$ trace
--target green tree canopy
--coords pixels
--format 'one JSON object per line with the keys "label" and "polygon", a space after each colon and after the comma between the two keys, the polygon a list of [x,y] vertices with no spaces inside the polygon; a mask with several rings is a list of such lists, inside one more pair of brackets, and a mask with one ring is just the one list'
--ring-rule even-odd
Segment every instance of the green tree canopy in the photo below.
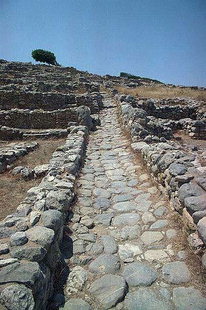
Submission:
{"label": "green tree canopy", "polygon": [[49,64],[55,65],[59,65],[56,60],[56,58],[54,54],[53,52],[52,54],[52,52],[40,49],[37,49],[32,51],[32,57],[37,61]]}

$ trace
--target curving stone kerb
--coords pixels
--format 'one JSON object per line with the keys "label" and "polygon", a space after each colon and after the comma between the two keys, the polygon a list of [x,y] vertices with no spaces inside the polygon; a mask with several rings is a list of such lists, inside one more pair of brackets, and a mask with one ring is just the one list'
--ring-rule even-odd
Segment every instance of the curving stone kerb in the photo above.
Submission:
{"label": "curving stone kerb", "polygon": [[82,163],[88,136],[88,129],[84,126],[72,127],[65,144],[57,149],[53,154],[49,164],[49,168],[47,174],[38,186],[31,188],[28,192],[26,197],[18,207],[15,213],[8,216],[0,223],[0,237],[2,240],[2,244],[0,248],[0,304],[11,310],[42,310],[46,309],[48,299],[52,296],[55,271],[57,265],[61,259],[61,255],[59,246],[62,240],[64,222],[74,197],[74,188],[75,180]]}
{"label": "curving stone kerb", "polygon": [[190,246],[196,250],[200,250],[201,247],[206,246],[206,172],[202,172],[195,167],[195,155],[187,152],[178,144],[172,141],[167,141],[161,142],[161,138],[157,141],[150,144],[141,140],[146,135],[145,130],[148,130],[147,124],[142,121],[140,110],[134,109],[132,99],[122,96],[115,95],[115,97],[118,104],[123,126],[130,134],[132,141],[131,146],[135,152],[139,152],[151,173],[154,179],[158,182],[161,189],[166,191],[174,207],[179,213],[183,215],[183,220],[192,232],[192,234],[188,239]]}

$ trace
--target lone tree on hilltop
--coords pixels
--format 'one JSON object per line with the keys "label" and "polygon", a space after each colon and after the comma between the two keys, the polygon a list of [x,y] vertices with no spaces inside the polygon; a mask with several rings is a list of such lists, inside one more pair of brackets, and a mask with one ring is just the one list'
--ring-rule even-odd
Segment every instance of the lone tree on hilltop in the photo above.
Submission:
{"label": "lone tree on hilltop", "polygon": [[55,55],[52,52],[40,49],[37,49],[32,51],[32,57],[37,61],[53,65],[59,66],[59,64],[57,63]]}

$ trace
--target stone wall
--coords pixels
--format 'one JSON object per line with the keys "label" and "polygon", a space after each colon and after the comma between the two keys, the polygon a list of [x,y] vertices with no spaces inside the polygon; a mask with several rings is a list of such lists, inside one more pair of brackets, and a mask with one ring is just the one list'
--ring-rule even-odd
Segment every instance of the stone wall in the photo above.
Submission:
{"label": "stone wall", "polygon": [[20,143],[14,143],[0,147],[0,173],[2,173],[7,170],[7,167],[13,163],[15,161],[21,157],[26,155],[30,152],[35,150],[38,146],[38,143],[34,142],[26,142],[28,143],[22,142],[18,142]]}
{"label": "stone wall", "polygon": [[69,108],[73,106],[77,106],[84,105],[90,107],[92,113],[96,113],[101,109],[102,105],[102,96],[97,93],[90,95],[82,95],[66,94],[51,92],[44,93],[40,92],[34,92],[10,91],[0,90],[0,110],[8,110],[16,108],[19,109],[28,109],[33,110],[38,109],[49,110],[53,110]]}
{"label": "stone wall", "polygon": [[65,145],[57,149],[49,163],[48,173],[37,187],[31,188],[23,202],[18,206],[15,213],[6,217],[0,224],[0,236],[2,240],[0,251],[1,258],[0,263],[1,268],[0,273],[0,303],[9,309],[22,310],[32,309],[39,310],[46,310],[48,299],[52,296],[55,277],[55,271],[58,265],[61,261],[60,245],[62,241],[64,222],[69,211],[74,197],[74,189],[76,176],[81,166],[84,155],[85,148],[88,135],[88,129],[83,126],[73,127],[66,141]]}
{"label": "stone wall", "polygon": [[[130,135],[133,143],[131,145],[134,151],[140,154],[155,180],[159,185],[160,189],[164,190],[168,195],[172,205],[179,213],[183,215],[183,221],[191,233],[188,238],[189,243],[196,252],[203,253],[206,245],[206,173],[205,167],[197,166],[195,153],[189,153],[183,149],[177,142],[158,139],[160,141],[150,141],[151,144],[146,143],[142,138],[139,131],[135,131],[135,128],[141,128],[142,132],[144,128],[138,118],[132,117],[136,110],[132,106],[131,104],[122,101],[118,103],[123,126]],[[205,266],[206,254],[202,256],[203,265]]]}
{"label": "stone wall", "polygon": [[77,114],[76,109],[62,109],[52,111],[34,110],[28,110],[18,109],[6,110],[0,111],[0,122],[1,126],[6,126],[14,128],[27,129],[38,129],[61,128],[68,128],[68,122],[77,122],[78,118]]}

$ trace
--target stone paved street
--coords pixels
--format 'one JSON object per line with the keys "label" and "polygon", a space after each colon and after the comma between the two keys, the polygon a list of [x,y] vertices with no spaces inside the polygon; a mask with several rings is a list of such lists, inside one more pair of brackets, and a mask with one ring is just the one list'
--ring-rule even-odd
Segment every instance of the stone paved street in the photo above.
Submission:
{"label": "stone paved street", "polygon": [[69,224],[72,239],[73,255],[68,261],[71,272],[68,277],[65,291],[66,303],[62,309],[67,310],[76,309],[87,310],[92,309],[163,310],[206,310],[206,300],[203,296],[203,289],[198,269],[193,263],[194,259],[182,237],[182,232],[178,227],[178,217],[170,207],[168,201],[153,184],[141,162],[129,147],[129,141],[122,132],[117,116],[117,110],[108,97],[105,97],[104,103],[105,107],[100,114],[101,124],[90,136],[85,163],[77,185],[77,201],[73,208],[74,215]]}

